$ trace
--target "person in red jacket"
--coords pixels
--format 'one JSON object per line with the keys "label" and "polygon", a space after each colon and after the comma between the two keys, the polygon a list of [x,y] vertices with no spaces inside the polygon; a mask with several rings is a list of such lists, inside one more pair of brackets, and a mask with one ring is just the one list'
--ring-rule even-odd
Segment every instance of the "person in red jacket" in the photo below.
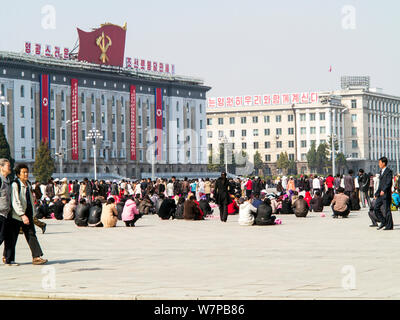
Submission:
{"label": "person in red jacket", "polygon": [[236,196],[236,199],[233,195],[231,196],[233,201],[229,204],[228,205],[228,215],[234,215],[239,213],[239,210],[238,201],[240,197]]}
{"label": "person in red jacket", "polygon": [[247,183],[246,184],[246,196],[247,198],[251,198],[252,190],[253,183],[251,179],[248,179]]}
{"label": "person in red jacket", "polygon": [[307,202],[309,209],[310,207],[310,203],[312,199],[312,197],[309,191],[308,190],[305,194],[304,200]]}

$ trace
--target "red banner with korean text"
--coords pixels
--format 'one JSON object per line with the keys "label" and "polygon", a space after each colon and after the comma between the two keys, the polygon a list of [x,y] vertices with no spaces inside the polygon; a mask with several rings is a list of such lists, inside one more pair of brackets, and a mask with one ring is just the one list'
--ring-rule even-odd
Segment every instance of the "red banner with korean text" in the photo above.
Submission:
{"label": "red banner with korean text", "polygon": [[137,160],[136,147],[136,86],[132,85],[130,87],[130,146],[131,158],[132,162]]}
{"label": "red banner with korean text", "polygon": [[72,160],[79,160],[79,149],[78,128],[78,122],[73,122],[78,120],[78,79],[71,79],[71,118],[72,126],[71,133],[72,155]]}
{"label": "red banner with korean text", "polygon": [[42,74],[40,77],[40,140],[48,143],[50,148],[50,115],[49,117],[50,111],[50,80],[49,75]]}
{"label": "red banner with korean text", "polygon": [[156,150],[155,154],[158,161],[162,161],[162,149],[163,117],[163,102],[162,89],[160,88],[156,88],[155,91],[155,118],[156,140]]}

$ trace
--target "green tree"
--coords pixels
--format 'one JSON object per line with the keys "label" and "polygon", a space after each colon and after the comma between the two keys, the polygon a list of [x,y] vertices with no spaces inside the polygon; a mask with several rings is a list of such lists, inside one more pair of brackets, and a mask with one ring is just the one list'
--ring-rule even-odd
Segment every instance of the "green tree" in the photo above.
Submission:
{"label": "green tree", "polygon": [[316,146],[314,142],[313,142],[310,149],[307,154],[306,156],[309,168],[312,170],[318,169],[317,168],[317,164],[318,166],[317,159],[317,155]]}
{"label": "green tree", "polygon": [[263,169],[264,165],[264,163],[262,159],[261,155],[257,150],[256,153],[254,155],[254,168],[256,172],[257,175],[259,175],[259,171]]}
{"label": "green tree", "polygon": [[55,171],[55,160],[51,156],[48,144],[49,143],[41,141],[39,148],[36,153],[35,162],[33,168],[33,174],[36,180],[45,183],[50,179],[52,175]]}
{"label": "green tree", "polygon": [[[11,167],[13,170],[15,163],[15,159],[12,158],[9,144],[6,137],[5,133],[5,129],[3,124],[0,124],[0,158],[9,160],[10,162]],[[13,180],[14,176],[14,171],[13,171],[10,177],[11,180]]]}
{"label": "green tree", "polygon": [[343,169],[347,168],[347,161],[345,155],[342,153],[338,153],[336,156],[335,160],[337,167],[337,173],[340,173],[341,171],[341,169]]}
{"label": "green tree", "polygon": [[279,157],[279,158],[276,163],[277,168],[283,170],[288,170],[290,164],[287,152],[282,152]]}
{"label": "green tree", "polygon": [[319,174],[323,174],[326,172],[324,172],[328,164],[328,158],[329,154],[328,145],[325,143],[318,145],[318,147],[316,153],[316,167]]}
{"label": "green tree", "polygon": [[296,175],[297,173],[297,166],[295,161],[294,160],[290,160],[289,162],[288,169],[289,174]]}

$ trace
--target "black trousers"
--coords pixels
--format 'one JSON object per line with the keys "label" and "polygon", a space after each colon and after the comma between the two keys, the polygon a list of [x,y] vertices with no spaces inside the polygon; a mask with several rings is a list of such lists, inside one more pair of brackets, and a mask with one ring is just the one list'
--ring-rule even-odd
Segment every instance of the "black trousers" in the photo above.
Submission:
{"label": "black trousers", "polygon": [[228,214],[228,206],[225,202],[224,204],[219,206],[220,212],[220,218],[222,222],[227,222]]}
{"label": "black trousers", "polygon": [[[388,229],[393,229],[393,220],[391,210],[391,196],[387,196],[387,198],[384,198],[384,196],[381,196],[376,199],[374,210],[376,218]],[[385,217],[382,213],[380,209],[383,204],[384,207]]]}
{"label": "black trousers", "polygon": [[5,232],[6,220],[8,219],[4,218],[6,217],[0,216],[0,245],[2,244],[5,238]]}
{"label": "black trousers", "polygon": [[35,258],[43,256],[43,252],[42,251],[36,235],[34,223],[32,215],[28,215],[29,220],[30,224],[26,225],[22,222],[12,218],[11,216],[7,219],[5,237],[5,242],[4,255],[6,259],[6,263],[10,263],[15,261],[15,249],[19,234],[20,228],[22,227],[23,232],[32,254],[32,257]]}
{"label": "black trousers", "polygon": [[142,214],[137,214],[139,215],[135,215],[133,220],[129,221],[125,221],[126,228],[127,227],[135,227],[135,223],[142,217]]}

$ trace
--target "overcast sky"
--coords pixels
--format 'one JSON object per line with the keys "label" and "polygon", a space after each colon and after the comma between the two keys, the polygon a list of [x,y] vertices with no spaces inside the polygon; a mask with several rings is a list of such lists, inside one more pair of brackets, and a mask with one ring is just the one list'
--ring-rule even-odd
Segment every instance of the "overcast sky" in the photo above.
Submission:
{"label": "overcast sky", "polygon": [[[175,64],[177,74],[201,77],[212,89],[207,96],[224,96],[322,90],[338,88],[341,75],[370,75],[372,87],[382,87],[385,93],[400,95],[399,77],[400,71],[400,18],[400,1],[396,0],[329,0],[282,0],[278,1],[234,0],[173,0],[163,1],[159,0],[133,1],[113,0],[81,1],[74,0],[16,1],[1,1],[0,22],[1,27],[0,50],[22,52],[25,41],[72,48],[78,37],[76,27],[87,31],[105,22],[121,25],[128,22],[127,41],[125,56],[135,57]],[[42,23],[45,16],[41,10],[47,4],[55,7],[55,29],[43,28]],[[328,72],[330,64],[334,68],[332,73]]]}

